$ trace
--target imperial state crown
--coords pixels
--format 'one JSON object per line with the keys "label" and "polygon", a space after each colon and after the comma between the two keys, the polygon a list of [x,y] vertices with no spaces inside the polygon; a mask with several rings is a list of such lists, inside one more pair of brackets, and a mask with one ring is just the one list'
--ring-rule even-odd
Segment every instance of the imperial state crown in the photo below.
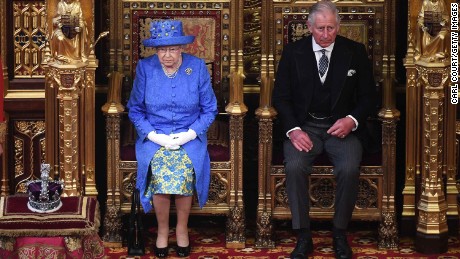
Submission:
{"label": "imperial state crown", "polygon": [[61,181],[49,180],[50,164],[41,164],[41,175],[40,180],[31,180],[26,183],[28,192],[29,199],[27,205],[30,210],[35,212],[42,213],[53,212],[58,210],[62,206],[62,202],[60,196],[64,188],[64,183]]}

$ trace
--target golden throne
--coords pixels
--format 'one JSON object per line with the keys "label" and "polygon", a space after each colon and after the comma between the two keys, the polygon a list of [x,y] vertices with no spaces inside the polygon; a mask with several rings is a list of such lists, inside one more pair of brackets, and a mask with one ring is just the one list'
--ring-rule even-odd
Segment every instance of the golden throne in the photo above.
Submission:
{"label": "golden throne", "polygon": [[[381,96],[383,102],[375,105],[380,109],[379,114],[369,119],[368,123],[380,148],[378,152],[365,154],[362,163],[358,198],[353,215],[353,220],[380,221],[378,247],[396,250],[398,236],[394,203],[395,181],[395,131],[399,113],[394,107],[394,101],[391,94],[394,71],[394,38],[389,37],[394,7],[390,1],[359,1],[359,3],[343,3],[339,1],[337,4],[342,20],[339,34],[362,43],[366,46],[372,63],[377,90]],[[286,192],[282,150],[283,133],[279,129],[275,110],[271,105],[271,95],[277,63],[281,56],[283,45],[310,34],[306,25],[309,8],[315,1],[288,1],[270,0],[262,8],[263,25],[262,32],[262,42],[261,75],[262,79],[260,105],[256,112],[259,122],[259,175],[256,242],[256,247],[273,247],[273,219],[291,219]],[[319,157],[309,178],[310,202],[310,216],[314,219],[331,219],[334,212],[335,183],[330,162],[324,157]]]}
{"label": "golden throne", "polygon": [[150,37],[149,27],[152,19],[170,18],[183,20],[184,34],[197,36],[194,43],[187,45],[184,51],[205,59],[211,74],[212,83],[218,102],[219,114],[208,132],[208,148],[211,159],[211,179],[208,202],[203,209],[194,204],[190,214],[209,215],[227,215],[226,241],[228,247],[245,247],[245,229],[242,187],[242,160],[243,118],[247,109],[242,101],[242,73],[237,72],[242,69],[242,52],[238,41],[237,22],[242,22],[237,11],[244,9],[234,1],[189,1],[185,2],[165,1],[136,1],[120,0],[111,4],[111,14],[117,22],[112,29],[116,32],[110,35],[119,59],[114,61],[119,69],[111,74],[107,102],[102,109],[106,117],[107,147],[107,190],[108,196],[103,239],[107,244],[120,245],[121,215],[129,213],[132,190],[135,186],[136,172],[136,161],[134,151],[134,131],[124,108],[128,98],[138,60],[154,54],[155,49],[145,48],[141,43],[144,38]]}

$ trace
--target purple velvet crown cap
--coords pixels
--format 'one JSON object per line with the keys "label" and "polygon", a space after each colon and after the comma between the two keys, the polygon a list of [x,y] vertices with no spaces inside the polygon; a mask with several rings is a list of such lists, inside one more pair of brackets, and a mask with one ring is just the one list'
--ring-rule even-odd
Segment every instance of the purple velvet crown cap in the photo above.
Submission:
{"label": "purple velvet crown cap", "polygon": [[[33,181],[35,182],[31,182],[28,186],[28,191],[29,195],[31,194],[37,201],[39,200],[42,187],[42,182],[40,181]],[[62,194],[62,185],[57,182],[52,181],[48,182],[48,191],[49,199],[51,200],[55,199],[53,197],[55,194],[60,195]]]}

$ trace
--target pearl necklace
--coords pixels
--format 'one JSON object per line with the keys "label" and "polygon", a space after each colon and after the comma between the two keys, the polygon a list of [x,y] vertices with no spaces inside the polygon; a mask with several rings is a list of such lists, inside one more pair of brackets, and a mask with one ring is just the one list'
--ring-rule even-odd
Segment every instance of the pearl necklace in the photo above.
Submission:
{"label": "pearl necklace", "polygon": [[167,77],[171,79],[175,78],[178,72],[179,68],[181,64],[181,62],[180,60],[174,71],[170,73],[169,73],[166,68],[162,63],[161,65],[164,73]]}

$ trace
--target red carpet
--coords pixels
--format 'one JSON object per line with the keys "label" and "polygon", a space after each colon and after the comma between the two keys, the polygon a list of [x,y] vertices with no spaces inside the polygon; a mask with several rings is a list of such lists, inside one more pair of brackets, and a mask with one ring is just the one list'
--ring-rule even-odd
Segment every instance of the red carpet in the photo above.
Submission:
{"label": "red carpet", "polygon": [[[289,258],[289,253],[293,250],[296,241],[295,237],[289,229],[279,225],[275,234],[276,239],[276,247],[272,249],[259,249],[254,247],[254,235],[253,231],[248,231],[247,237],[246,248],[242,249],[225,249],[225,243],[224,226],[219,223],[211,221],[207,226],[195,226],[190,229],[190,236],[192,247],[192,252],[188,258],[205,259],[221,259],[225,258],[238,259],[244,259],[261,258],[274,259]],[[400,238],[400,249],[396,251],[377,249],[377,232],[370,227],[364,230],[360,229],[349,231],[349,242],[352,247],[354,258],[364,259],[385,258],[399,259],[406,258],[414,258],[447,259],[460,258],[460,244],[458,236],[451,236],[449,239],[448,252],[441,255],[426,255],[415,252],[413,238]],[[323,228],[327,230],[317,230],[313,232],[314,248],[314,253],[308,258],[324,259],[333,257],[331,233],[328,228]],[[127,248],[106,248],[106,254],[108,258],[155,258],[152,249],[155,240],[156,232],[153,227],[148,230],[146,249],[146,255],[141,257],[131,257],[127,256]],[[176,242],[174,229],[171,229],[169,241],[170,245],[174,246]],[[168,258],[177,258],[174,248],[170,248],[170,252]]]}

